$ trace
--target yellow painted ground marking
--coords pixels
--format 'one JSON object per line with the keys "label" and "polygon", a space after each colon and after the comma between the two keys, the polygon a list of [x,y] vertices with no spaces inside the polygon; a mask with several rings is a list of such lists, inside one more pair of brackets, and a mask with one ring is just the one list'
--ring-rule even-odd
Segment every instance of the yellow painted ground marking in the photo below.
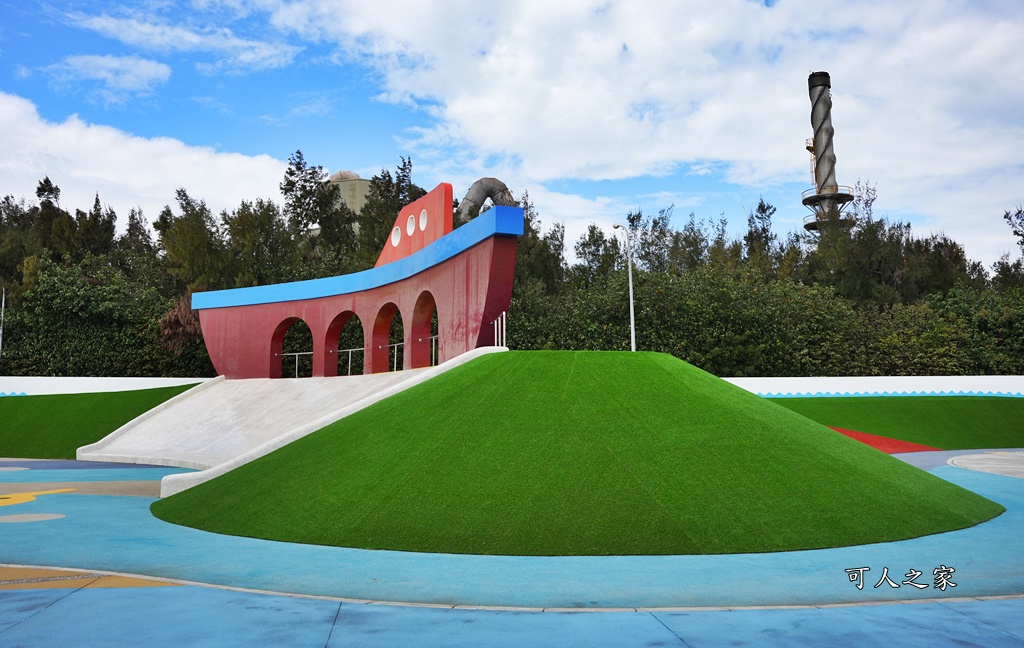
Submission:
{"label": "yellow painted ground marking", "polygon": [[0,506],[10,506],[29,502],[35,500],[37,495],[54,494],[74,491],[74,488],[61,489],[42,491],[5,494],[0,494]]}
{"label": "yellow painted ground marking", "polygon": [[154,587],[169,586],[179,586],[179,583],[152,580],[128,576],[108,575],[85,572],[30,568],[19,568],[8,567],[0,569],[0,590],[55,589],[104,588]]}
{"label": "yellow painted ground marking", "polygon": [[35,568],[7,567],[0,567],[0,581],[24,579],[44,578],[77,576],[82,575],[84,572]]}

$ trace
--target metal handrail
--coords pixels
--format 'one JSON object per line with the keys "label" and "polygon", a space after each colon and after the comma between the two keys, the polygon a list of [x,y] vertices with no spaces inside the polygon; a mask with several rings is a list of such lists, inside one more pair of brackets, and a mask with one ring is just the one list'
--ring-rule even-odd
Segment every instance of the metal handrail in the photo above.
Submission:
{"label": "metal handrail", "polygon": [[[437,350],[439,339],[439,335],[434,335],[427,338],[418,338],[419,343],[428,339],[431,344],[431,366],[436,366],[438,357]],[[343,353],[348,353],[348,366],[347,375],[351,375],[352,358],[352,354],[358,352],[363,352],[366,350],[361,348],[339,349],[330,349],[328,353],[338,354]],[[295,377],[298,377],[298,370],[299,356],[308,355],[313,355],[312,351],[307,352],[285,352],[273,354],[278,357],[289,356],[295,356]],[[395,349],[392,365],[392,371],[397,370],[397,347],[404,347],[404,342],[384,345],[378,345],[378,349],[388,348],[391,356],[391,348]]]}
{"label": "metal handrail", "polygon": [[427,338],[418,338],[417,341],[422,342],[429,339],[431,347],[431,357],[430,366],[436,366],[437,362],[436,360],[437,358],[437,347],[439,339],[439,335],[434,335]]}
{"label": "metal handrail", "polygon": [[815,196],[826,196],[835,195],[842,196],[846,195],[853,196],[853,188],[848,186],[840,186],[838,185],[833,187],[822,187],[820,191],[817,187],[806,190],[801,194],[801,198],[804,199]]}
{"label": "metal handrail", "polygon": [[494,338],[494,345],[503,347],[507,346],[507,311],[503,311],[492,323]]}
{"label": "metal handrail", "polygon": [[[397,371],[397,361],[398,357],[397,348],[400,347],[404,347],[404,342],[399,342],[401,343],[397,343],[386,345],[389,350],[388,353],[391,353],[390,349],[393,347],[395,348],[392,371]],[[384,349],[385,345],[378,345],[378,349]]]}
{"label": "metal handrail", "polygon": [[347,375],[351,376],[352,360],[352,354],[355,352],[362,352],[365,350],[361,347],[356,348],[337,350],[333,349],[329,350],[329,353],[334,353],[339,354],[344,352],[348,352],[348,364]]}
{"label": "metal handrail", "polygon": [[295,377],[298,378],[299,355],[308,355],[312,356],[314,352],[310,351],[311,352],[293,352],[274,354],[277,356],[295,356]]}

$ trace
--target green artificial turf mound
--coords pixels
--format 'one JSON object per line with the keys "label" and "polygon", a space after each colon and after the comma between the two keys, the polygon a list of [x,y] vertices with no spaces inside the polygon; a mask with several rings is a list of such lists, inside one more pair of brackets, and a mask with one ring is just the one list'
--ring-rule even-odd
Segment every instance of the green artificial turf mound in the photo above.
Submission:
{"label": "green artificial turf mound", "polygon": [[1001,506],[868,447],[667,355],[647,353],[576,352],[510,352],[485,356],[381,402],[220,477],[153,504],[153,513],[161,519],[215,532],[288,541],[378,549],[477,554],[556,555],[689,554],[757,552],[829,547],[901,539],[970,526],[1003,512]]}
{"label": "green artificial turf mound", "polygon": [[0,398],[0,456],[24,458],[74,459],[78,448],[98,441],[136,417],[191,387],[186,385],[131,391],[7,397]]}
{"label": "green artificial turf mound", "polygon": [[960,396],[890,396],[886,397],[828,397],[771,399],[776,403],[823,424],[950,450],[989,448],[1024,448],[1024,399],[1007,397]]}

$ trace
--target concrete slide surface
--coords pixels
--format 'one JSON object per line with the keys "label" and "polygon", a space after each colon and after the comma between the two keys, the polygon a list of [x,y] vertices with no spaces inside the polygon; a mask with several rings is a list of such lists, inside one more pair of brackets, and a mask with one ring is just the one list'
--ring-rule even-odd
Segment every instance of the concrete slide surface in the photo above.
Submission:
{"label": "concrete slide surface", "polygon": [[212,478],[289,443],[386,397],[418,384],[480,355],[505,349],[501,347],[484,347],[470,352],[435,367],[368,375],[321,378],[225,380],[220,378],[204,383],[175,397],[135,419],[98,442],[78,449],[78,460],[162,465],[196,469],[203,472],[173,475],[176,479],[164,478],[160,493],[164,497]]}

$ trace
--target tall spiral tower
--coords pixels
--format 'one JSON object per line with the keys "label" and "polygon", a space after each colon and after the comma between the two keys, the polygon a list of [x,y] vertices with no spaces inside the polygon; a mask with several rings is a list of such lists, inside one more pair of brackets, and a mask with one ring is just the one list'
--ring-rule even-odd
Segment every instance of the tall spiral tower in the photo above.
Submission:
{"label": "tall spiral tower", "polygon": [[813,138],[807,141],[806,148],[811,154],[814,187],[802,193],[802,203],[812,211],[811,215],[805,218],[804,227],[810,231],[818,231],[821,225],[828,223],[846,224],[848,220],[841,217],[842,210],[854,198],[851,187],[837,185],[835,166],[836,160],[833,141],[834,131],[831,120],[832,105],[830,75],[826,72],[812,72],[808,78],[808,86],[811,105],[811,123],[813,130]]}

